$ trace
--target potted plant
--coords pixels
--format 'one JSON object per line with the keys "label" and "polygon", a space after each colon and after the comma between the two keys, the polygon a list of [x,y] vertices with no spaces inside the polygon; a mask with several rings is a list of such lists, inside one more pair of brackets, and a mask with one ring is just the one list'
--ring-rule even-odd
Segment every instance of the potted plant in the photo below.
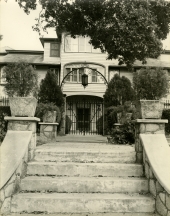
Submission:
{"label": "potted plant", "polygon": [[141,117],[145,119],[146,118],[161,118],[163,107],[163,103],[161,102],[161,98],[165,97],[168,92],[169,88],[169,81],[168,72],[162,68],[155,68],[145,67],[147,68],[142,68],[138,71],[134,73],[133,80],[133,84],[137,99],[140,100],[141,112]]}
{"label": "potted plant", "polygon": [[36,109],[36,117],[40,118],[41,121],[49,123],[53,123],[55,122],[60,123],[61,119],[61,113],[59,108],[53,103],[39,103]]}
{"label": "potted plant", "polygon": [[4,88],[9,98],[9,102],[12,116],[34,116],[37,103],[37,99],[34,97],[37,97],[38,93],[38,75],[33,66],[24,61],[18,61],[20,62],[11,63],[4,67],[3,70],[3,76],[5,77],[6,81],[5,88]]}

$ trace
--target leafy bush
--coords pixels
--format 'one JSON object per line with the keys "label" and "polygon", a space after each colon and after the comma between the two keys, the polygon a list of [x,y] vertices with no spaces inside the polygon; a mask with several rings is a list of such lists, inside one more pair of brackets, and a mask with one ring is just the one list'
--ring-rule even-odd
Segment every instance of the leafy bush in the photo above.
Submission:
{"label": "leafy bush", "polygon": [[40,118],[41,121],[43,121],[43,115],[48,111],[56,111],[57,113],[56,122],[59,123],[60,123],[61,119],[61,113],[59,108],[53,103],[43,104],[45,103],[39,103],[37,107],[36,106],[36,111],[35,116],[39,118]]}
{"label": "leafy bush", "polygon": [[133,85],[136,95],[137,99],[156,100],[158,100],[163,97],[168,93],[169,87],[169,81],[168,72],[162,68],[155,68],[145,67],[147,68],[142,68],[138,71],[134,73],[133,78]]}
{"label": "leafy bush", "polygon": [[110,134],[111,138],[111,143],[122,144],[133,144],[135,141],[135,126],[133,122],[132,121],[128,121],[123,124],[124,125],[118,126],[114,126],[111,130]]}
{"label": "leafy bush", "polygon": [[4,117],[7,116],[11,116],[11,112],[9,107],[4,106],[0,106],[0,142],[2,142],[6,134],[7,130],[7,126],[8,122],[4,120]]}
{"label": "leafy bush", "polygon": [[38,74],[33,66],[24,61],[21,61],[17,62],[11,63],[4,67],[3,70],[3,76],[6,80],[6,84],[4,87],[5,91],[8,95],[10,97],[14,97],[14,96],[18,97],[22,97],[31,96],[37,97],[38,91]]}
{"label": "leafy bush", "polygon": [[39,102],[42,103],[46,103],[50,102],[55,104],[56,106],[61,107],[64,103],[63,94],[59,85],[57,84],[58,80],[56,75],[53,71],[49,70],[48,70],[46,75],[45,78],[41,80],[40,86],[40,90],[38,95],[39,97]]}
{"label": "leafy bush", "polygon": [[[133,119],[137,118],[135,117],[136,109],[133,107],[131,102],[129,101],[127,101],[123,104],[125,105],[113,106],[109,107],[106,109],[106,113],[107,127],[108,127],[107,131],[110,132],[110,130],[112,130],[114,123],[119,123],[124,124],[122,123],[126,122],[127,117],[127,113],[132,113],[132,119]],[[118,117],[118,115],[119,113],[121,117],[119,121]]]}
{"label": "leafy bush", "polygon": [[134,91],[131,85],[131,83],[129,79],[124,76],[121,77],[117,74],[115,74],[115,75],[110,81],[107,88],[105,93],[104,96],[104,104],[106,108],[110,107],[111,106],[117,106],[126,102],[124,101],[132,101],[134,98]]}
{"label": "leafy bush", "polygon": [[165,125],[165,130],[166,134],[170,134],[170,109],[164,109],[162,115],[162,119],[168,119],[168,123],[166,124]]}

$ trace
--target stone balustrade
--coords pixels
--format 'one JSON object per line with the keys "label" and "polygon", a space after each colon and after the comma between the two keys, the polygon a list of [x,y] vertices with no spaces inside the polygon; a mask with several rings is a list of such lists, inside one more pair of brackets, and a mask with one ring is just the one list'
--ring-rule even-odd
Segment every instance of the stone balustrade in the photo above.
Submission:
{"label": "stone balustrade", "polygon": [[148,179],[149,191],[155,198],[155,203],[156,211],[159,215],[164,216],[170,216],[170,149],[166,139],[164,129],[165,125],[168,121],[167,120],[145,119],[136,119],[136,139],[135,146],[137,158],[137,162],[143,162],[144,169],[146,178]]}
{"label": "stone balustrade", "polygon": [[27,163],[33,159],[34,155],[34,151],[36,147],[36,124],[39,119],[34,117],[5,117],[5,120],[8,120],[8,130],[4,140],[0,148],[1,161],[0,162],[1,171],[0,180],[0,210],[1,214],[6,214],[10,212],[11,204],[11,199],[12,195],[20,191],[20,182],[22,178],[26,175],[27,171]]}

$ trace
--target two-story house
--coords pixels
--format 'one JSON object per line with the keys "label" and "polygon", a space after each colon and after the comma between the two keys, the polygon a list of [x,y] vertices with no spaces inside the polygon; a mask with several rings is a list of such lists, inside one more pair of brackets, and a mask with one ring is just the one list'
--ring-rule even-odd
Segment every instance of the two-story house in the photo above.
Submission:
{"label": "two-story house", "polygon": [[[92,134],[101,133],[101,129],[103,128],[103,114],[104,110],[103,105],[103,96],[108,83],[115,73],[117,73],[121,76],[125,76],[131,80],[133,76],[132,72],[128,71],[125,65],[118,66],[118,60],[106,60],[107,56],[105,53],[101,53],[100,49],[94,49],[92,45],[88,43],[89,39],[88,37],[83,37],[79,36],[74,39],[69,34],[63,33],[60,41],[54,38],[39,38],[45,51],[40,51],[14,50],[10,49],[0,53],[0,62],[1,78],[3,71],[3,66],[11,62],[15,62],[19,60],[25,60],[35,66],[39,76],[39,81],[44,78],[48,68],[56,73],[58,78],[58,83],[61,87],[66,100],[65,113],[70,119],[72,123],[70,133],[77,134],[85,134],[87,133]],[[157,59],[147,59],[147,66],[162,66],[170,71],[170,51],[166,51]],[[3,91],[3,87],[5,84],[5,80],[1,79],[0,86],[0,92],[1,96],[5,96]],[[141,62],[136,61],[133,67],[137,69],[143,66]]]}

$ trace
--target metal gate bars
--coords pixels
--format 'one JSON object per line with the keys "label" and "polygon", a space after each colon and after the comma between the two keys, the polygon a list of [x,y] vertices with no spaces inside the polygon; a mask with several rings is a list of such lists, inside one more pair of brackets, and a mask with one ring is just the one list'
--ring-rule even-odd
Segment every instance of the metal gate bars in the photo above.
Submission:
{"label": "metal gate bars", "polygon": [[103,101],[99,100],[89,100],[85,99],[73,100],[68,99],[66,105],[66,133],[73,134],[80,134],[84,135],[89,134],[103,134],[104,126],[103,128],[104,123],[103,106]]}

